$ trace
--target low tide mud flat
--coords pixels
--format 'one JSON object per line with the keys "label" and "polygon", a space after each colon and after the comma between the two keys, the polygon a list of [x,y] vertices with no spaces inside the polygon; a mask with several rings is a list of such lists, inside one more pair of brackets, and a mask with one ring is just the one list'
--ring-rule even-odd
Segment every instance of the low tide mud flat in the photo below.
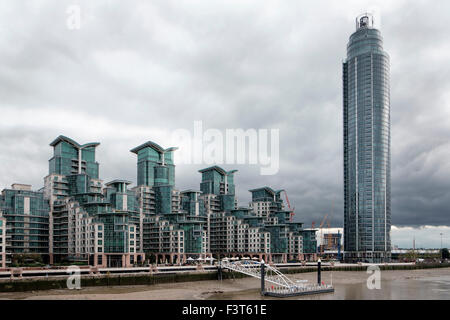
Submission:
{"label": "low tide mud flat", "polygon": [[[218,281],[214,280],[130,286],[88,287],[78,290],[60,289],[41,291],[0,293],[0,299],[83,300],[133,300],[200,299],[230,300],[251,299],[276,299],[278,298],[261,297],[260,292],[260,280],[253,278],[241,278]],[[439,269],[381,271],[380,289],[368,289],[367,280],[372,275],[362,271],[356,272],[352,271],[322,272],[322,281],[333,284],[336,292],[332,293],[288,298],[283,299],[441,299],[450,300],[450,268],[441,268]],[[290,278],[296,280],[307,280],[311,283],[315,282],[318,274],[312,273],[288,274]]]}

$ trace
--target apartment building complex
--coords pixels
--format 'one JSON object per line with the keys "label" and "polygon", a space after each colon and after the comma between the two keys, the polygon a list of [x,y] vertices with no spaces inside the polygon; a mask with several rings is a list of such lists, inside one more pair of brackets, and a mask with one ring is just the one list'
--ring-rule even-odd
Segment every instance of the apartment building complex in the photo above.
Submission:
{"label": "apartment building complex", "polygon": [[218,255],[245,256],[263,258],[267,261],[279,261],[315,259],[316,255],[316,248],[315,231],[303,229],[303,224],[289,221],[290,212],[285,210],[283,202],[280,196],[281,191],[275,191],[268,187],[250,190],[253,198],[248,207],[237,207],[237,201],[235,195],[234,175],[236,170],[228,172],[217,166],[201,170],[202,176],[201,188],[208,217],[208,227],[210,238],[210,252]]}
{"label": "apartment building complex", "polygon": [[303,224],[289,221],[289,211],[285,210],[279,191],[275,191],[268,187],[250,190],[253,198],[248,207],[238,207],[233,176],[238,170],[226,171],[216,165],[199,171],[201,175],[200,190],[176,190],[175,185],[175,167],[172,155],[177,148],[165,149],[153,142],[149,141],[131,150],[137,157],[137,185],[133,187],[131,181],[118,179],[105,183],[99,178],[99,164],[96,159],[97,142],[82,145],[65,136],[59,136],[50,145],[53,149],[53,155],[49,161],[49,173],[44,179],[44,188],[32,192],[31,186],[16,184],[2,192],[0,203],[0,220],[2,228],[2,265],[8,260],[6,253],[12,255],[32,253],[41,255],[44,262],[49,264],[81,262],[96,266],[120,267],[149,262],[183,263],[193,259],[218,258],[226,256],[246,256],[275,261],[314,259],[316,254],[315,230],[303,230]]}
{"label": "apartment building complex", "polygon": [[0,266],[1,268],[5,268],[6,266],[6,219],[1,216],[1,212],[0,214]]}
{"label": "apartment building complex", "polygon": [[4,229],[5,238],[2,243],[7,246],[8,259],[14,255],[25,254],[32,254],[42,256],[44,261],[48,260],[49,246],[49,212],[48,203],[45,199],[42,191],[31,191],[31,185],[19,184],[14,184],[9,188],[3,190],[0,196],[0,207],[1,215],[4,220]]}
{"label": "apartment building complex", "polygon": [[60,136],[50,144],[53,148],[54,154],[49,161],[49,175],[44,178],[44,196],[49,202],[50,231],[49,248],[50,264],[65,261],[83,261],[92,265],[107,266],[127,266],[144,261],[145,257],[142,251],[139,235],[141,231],[140,215],[134,191],[127,189],[131,182],[124,180],[115,180],[105,184],[99,178],[99,165],[95,160],[95,151],[99,143],[89,143],[81,145],[69,138]]}

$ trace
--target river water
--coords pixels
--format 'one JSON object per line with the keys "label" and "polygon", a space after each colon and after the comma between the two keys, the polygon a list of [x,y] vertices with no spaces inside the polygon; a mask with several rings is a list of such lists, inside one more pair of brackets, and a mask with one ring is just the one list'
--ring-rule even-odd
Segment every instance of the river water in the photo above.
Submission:
{"label": "river water", "polygon": [[[450,269],[437,269],[433,270],[393,271],[380,271],[381,280],[378,288],[368,289],[367,280],[371,275],[364,272],[335,272],[332,276],[330,272],[325,273],[323,279],[327,283],[333,282],[335,293],[317,294],[313,295],[284,298],[289,299],[300,300],[304,299],[309,300],[392,300],[450,300]],[[278,298],[262,297],[258,289],[256,289],[210,295],[209,299],[276,299]],[[316,275],[312,274],[305,276],[298,274],[291,278],[296,279],[306,279],[314,283]]]}
{"label": "river water", "polygon": [[[342,281],[334,282],[335,292],[331,293],[285,298],[283,299],[303,300],[301,299],[312,300],[380,300],[414,300],[418,299],[431,300],[450,300],[450,274],[448,275],[443,275],[427,277],[407,278],[392,279],[391,277],[380,282],[380,288],[368,289],[367,282],[354,282],[350,281],[346,283]],[[259,289],[250,289],[236,292],[226,292],[209,296],[208,299],[228,299],[232,300],[237,299],[278,299],[270,297],[261,297]]]}
{"label": "river water", "polygon": [[[146,286],[87,287],[76,291],[67,289],[16,293],[0,293],[0,299],[41,299],[104,300],[131,299],[135,300],[194,299],[203,299],[231,300],[248,299],[252,300],[261,299],[278,299],[280,298],[264,297],[260,294],[260,280],[253,278],[217,281],[202,281],[178,283],[169,283]],[[326,299],[405,299],[409,300],[420,299],[450,300],[450,268],[441,268],[441,269],[381,271],[380,276],[380,289],[369,289],[366,282],[371,275],[365,272],[323,272],[321,280],[328,284],[332,283],[335,288],[335,293],[320,294],[287,298],[282,299],[312,299],[316,300]],[[317,281],[317,273],[301,273],[287,275],[294,280],[307,280],[310,284]]]}

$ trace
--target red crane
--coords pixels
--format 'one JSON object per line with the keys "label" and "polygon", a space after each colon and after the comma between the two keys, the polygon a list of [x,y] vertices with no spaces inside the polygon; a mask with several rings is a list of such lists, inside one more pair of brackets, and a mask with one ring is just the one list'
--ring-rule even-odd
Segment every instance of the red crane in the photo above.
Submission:
{"label": "red crane", "polygon": [[286,200],[290,213],[290,222],[294,221],[293,220],[293,218],[295,214],[294,209],[295,211],[295,207],[293,208],[292,209],[288,198],[287,192],[284,189],[283,191],[285,195]]}

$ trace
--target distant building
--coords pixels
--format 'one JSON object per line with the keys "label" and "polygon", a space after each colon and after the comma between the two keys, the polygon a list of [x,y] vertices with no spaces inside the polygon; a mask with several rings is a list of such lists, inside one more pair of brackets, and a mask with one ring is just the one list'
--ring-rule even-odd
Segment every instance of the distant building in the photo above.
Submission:
{"label": "distant building", "polygon": [[343,228],[323,228],[318,230],[318,252],[320,253],[326,251],[336,251],[340,250],[343,251]]}
{"label": "distant building", "polygon": [[356,18],[356,31],[351,35],[347,48],[347,57],[343,65],[343,131],[344,143],[344,234],[345,260],[351,262],[358,261],[377,262],[388,261],[391,256],[391,241],[390,237],[391,223],[391,178],[390,171],[391,167],[390,138],[390,90],[389,57],[383,48],[383,40],[379,30],[373,28],[373,17],[366,14]]}

